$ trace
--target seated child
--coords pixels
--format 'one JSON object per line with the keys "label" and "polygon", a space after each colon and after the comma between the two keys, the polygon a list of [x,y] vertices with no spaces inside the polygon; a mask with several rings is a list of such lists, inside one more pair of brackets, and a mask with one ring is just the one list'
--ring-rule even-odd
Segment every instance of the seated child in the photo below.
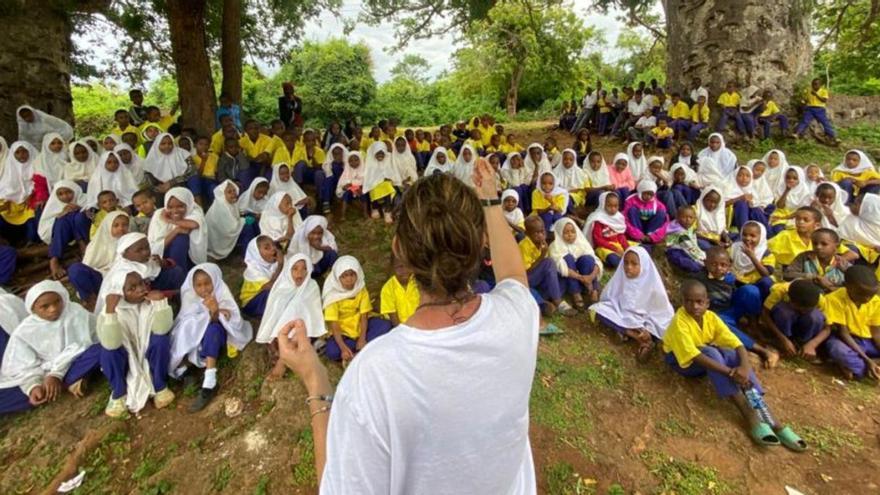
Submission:
{"label": "seated child", "polygon": [[607,165],[603,156],[599,151],[591,151],[586,158],[586,166],[584,166],[583,171],[587,178],[587,186],[585,189],[585,202],[588,207],[597,207],[599,198],[602,193],[615,190],[615,186],[612,184]]}
{"label": "seated child", "polygon": [[238,203],[238,207],[240,214],[246,217],[250,217],[258,222],[269,200],[269,192],[270,186],[268,181],[262,177],[254,179],[244,193],[239,195]]}
{"label": "seated child", "polygon": [[765,140],[771,137],[771,127],[774,120],[778,123],[782,136],[788,136],[788,120],[785,114],[781,112],[778,106],[772,99],[772,92],[766,89],[762,95],[762,103],[763,107],[757,119],[757,123],[762,125],[763,129],[762,139]]}
{"label": "seated child", "polygon": [[380,296],[380,313],[386,318],[390,320],[393,328],[403,324],[413,315],[420,305],[420,295],[416,281],[411,270],[403,263],[399,257],[392,255],[392,262],[393,274],[383,286]]}
{"label": "seated child", "polygon": [[294,234],[295,230],[302,224],[302,220],[289,194],[284,192],[277,192],[269,198],[269,200],[259,219],[259,227],[261,235],[265,235],[271,238],[275,242],[286,248]]}
{"label": "seated child", "polygon": [[172,188],[184,186],[191,190],[200,190],[200,179],[196,174],[196,170],[192,159],[187,152],[178,148],[171,134],[163,133],[157,139],[156,145],[151,148],[144,161],[144,182],[156,193],[164,194]]}
{"label": "seated child", "polygon": [[153,253],[174,261],[176,265],[188,271],[192,266],[207,262],[207,236],[204,216],[200,207],[195,204],[192,192],[182,187],[176,187],[169,190],[165,195],[165,207],[158,210],[152,217],[148,231],[148,237]]}
{"label": "seated child", "polygon": [[[792,263],[796,256],[801,253],[812,250],[811,237],[819,226],[821,219],[821,213],[813,207],[801,207],[796,210],[794,215],[795,221],[795,229],[786,229],[768,241],[768,246],[775,256],[778,264],[784,267]],[[837,252],[850,262],[858,258],[858,254],[854,253],[844,246],[840,245]],[[844,229],[840,229],[840,233],[845,238]]]}
{"label": "seated child", "polygon": [[613,165],[608,168],[610,182],[617,193],[618,198],[622,201],[629,197],[630,193],[636,188],[635,175],[629,165],[629,157],[624,153],[619,153],[615,156]]}
{"label": "seated child", "polygon": [[649,130],[651,131],[646,135],[646,140],[649,145],[653,145],[660,149],[670,149],[672,146],[675,133],[675,129],[668,125],[668,118],[663,116],[657,118],[657,125]]}
{"label": "seated child", "polygon": [[223,151],[218,157],[215,178],[216,181],[222,182],[228,180],[237,182],[241,188],[247,189],[258,174],[259,166],[253,167],[247,155],[240,145],[239,139],[236,135],[225,137]]}
{"label": "seated child", "polygon": [[585,206],[586,198],[585,188],[588,186],[588,180],[583,170],[577,166],[576,160],[577,156],[574,150],[568,148],[563,151],[561,155],[561,163],[553,169],[553,175],[555,176],[558,186],[566,191],[570,199],[568,208],[566,213],[572,213],[576,207],[580,207]]}
{"label": "seated child", "polygon": [[197,412],[203,409],[218,392],[217,373],[218,358],[228,345],[241,352],[251,339],[253,333],[250,323],[242,319],[238,306],[223,278],[220,268],[212,263],[203,263],[191,268],[181,289],[181,307],[171,332],[169,370],[172,377],[179,378],[187,372],[188,363],[205,370],[199,394],[189,408],[189,412]]}
{"label": "seated child", "polygon": [[109,190],[104,190],[97,194],[96,203],[97,210],[92,207],[88,206],[89,199],[86,200],[86,206],[84,211],[86,215],[91,221],[91,226],[89,230],[89,238],[92,239],[96,234],[105,217],[110,213],[116,211],[124,211],[119,205],[118,198],[114,192]]}
{"label": "seated child", "polygon": [[243,282],[240,293],[240,299],[242,306],[242,312],[248,317],[259,318],[263,316],[270,291],[274,284],[283,265],[283,255],[269,236],[261,235],[249,241],[245,255],[245,261],[246,267],[243,273]]}
{"label": "seated child", "polygon": [[592,247],[587,240],[585,236],[572,219],[565,217],[556,222],[553,227],[555,238],[549,247],[549,254],[556,265],[564,292],[572,296],[576,309],[584,309],[584,300],[582,294],[586,293],[591,303],[598,301],[599,297],[599,281],[602,271]]}
{"label": "seated child", "polygon": [[[321,292],[317,282],[310,276],[311,264],[305,255],[295,254],[276,270],[272,278],[267,284],[271,284],[268,299],[264,299],[265,309],[255,341],[262,344],[269,344],[269,353],[274,363],[269,379],[274,380],[282,377],[286,368],[278,358],[277,335],[291,322],[297,320],[303,321],[311,339],[316,339],[326,334],[324,315],[322,311]],[[261,246],[260,255],[266,254],[267,245]]]}
{"label": "seated child", "polygon": [[83,396],[85,378],[100,368],[100,348],[94,340],[95,317],[77,304],[70,301],[68,293],[62,284],[56,281],[42,281],[33,286],[27,293],[24,303],[28,316],[22,319],[14,330],[10,328],[8,341],[3,352],[0,374],[18,385],[17,394],[12,394],[0,406],[0,412],[9,412],[37,406],[57,400],[65,387],[78,398]]}
{"label": "seated child", "polygon": [[446,148],[439,146],[433,150],[434,151],[430,158],[426,170],[425,168],[424,176],[429,176],[438,173],[452,173],[454,164],[448,157]]}
{"label": "seated child", "polygon": [[649,250],[651,245],[659,243],[665,236],[668,224],[667,208],[656,198],[657,184],[651,180],[641,180],[638,185],[637,192],[625,200],[623,214],[626,219],[626,232],[628,237],[637,243],[647,245]]}
{"label": "seated child", "polygon": [[[869,263],[873,263],[877,260],[880,247],[880,195],[872,194],[865,194],[857,199],[851,206],[851,215],[842,222],[838,230],[841,237],[856,244],[860,256]],[[852,255],[847,258],[853,260]]]}
{"label": "seated child", "polygon": [[590,214],[585,222],[584,233],[588,235],[598,257],[608,266],[612,268],[617,268],[625,250],[631,245],[625,234],[627,227],[624,216],[619,210],[620,200],[616,193],[606,191],[599,196],[599,207]]}
{"label": "seated child", "polygon": [[819,287],[823,292],[828,293],[844,286],[845,272],[851,266],[850,262],[842,257],[838,252],[840,248],[840,237],[835,231],[825,228],[819,228],[811,234],[811,243],[812,249],[798,254],[790,264],[786,266],[783,275],[783,280],[790,281],[801,279],[810,281]]}
{"label": "seated child", "polygon": [[764,303],[761,319],[763,326],[769,330],[784,357],[792,357],[798,355],[812,361],[817,360],[817,349],[830,336],[830,328],[826,325],[825,316],[822,311],[822,289],[810,280],[800,279],[792,282],[775,284]]}
{"label": "seated child", "polygon": [[[648,167],[647,158],[644,153],[644,147],[640,141],[633,141],[628,144],[626,154],[628,167],[631,171],[634,181],[640,180],[647,170]],[[615,162],[617,161],[615,157]]]}
{"label": "seated child", "polygon": [[[107,191],[114,193],[117,200],[115,206],[129,207],[132,203],[132,197],[138,190],[138,185],[128,168],[122,165],[122,161],[114,151],[103,154],[96,170],[89,180],[86,207],[90,208],[101,207],[99,195]],[[93,222],[93,229],[97,229],[101,219],[96,218]]]}
{"label": "seated child", "polygon": [[557,185],[557,180],[553,173],[549,172],[545,172],[540,177],[540,181],[539,188],[532,191],[532,210],[531,215],[540,217],[548,233],[557,220],[563,217],[566,211],[568,203],[568,196],[566,191]]}
{"label": "seated child", "polygon": [[679,162],[672,165],[669,174],[672,180],[671,190],[675,194],[677,198],[683,199],[685,204],[693,206],[698,200],[701,192],[698,183],[697,174],[687,165]]}
{"label": "seated child", "polygon": [[65,248],[75,240],[78,245],[80,252],[84,253],[89,238],[90,220],[82,209],[86,199],[79,186],[74,181],[62,180],[56,183],[39,219],[38,230],[39,236],[49,247],[49,265],[51,277],[56,280],[63,278],[66,274],[62,261]]}
{"label": "seated child", "polygon": [[853,149],[846,152],[843,161],[832,171],[831,180],[837,183],[848,195],[850,201],[855,201],[856,197],[865,193],[880,193],[880,175],[869,158],[863,151]]}
{"label": "seated child", "polygon": [[516,192],[520,201],[520,209],[525,213],[531,213],[530,205],[533,189],[531,185],[531,175],[524,165],[524,161],[521,155],[516,152],[512,152],[507,155],[504,163],[501,168],[500,173],[502,180],[508,188]]}
{"label": "seated child", "polygon": [[292,238],[288,254],[293,253],[305,254],[312,264],[311,277],[318,279],[332,268],[338,257],[338,249],[335,237],[329,229],[326,217],[313,215],[306,218],[302,225],[297,228]]}
{"label": "seated child", "polygon": [[822,227],[837,231],[841,224],[852,214],[847,204],[848,200],[848,195],[836,183],[830,182],[825,182],[817,186],[814,196],[809,205],[818,210],[822,215],[822,219],[821,223]]}
{"label": "seated child", "polygon": [[230,180],[226,180],[213,189],[214,200],[205,216],[205,220],[207,236],[207,255],[214,259],[221,260],[225,259],[237,245],[244,247],[258,234],[256,224],[252,221],[248,224],[245,218],[240,215],[238,207],[238,186]]}
{"label": "seated child", "polygon": [[151,219],[156,210],[156,203],[152,192],[148,189],[143,189],[134,194],[133,198],[133,205],[138,213],[132,217],[131,227],[131,231],[146,234],[148,230]]}
{"label": "seated child", "polygon": [[823,183],[828,182],[819,166],[815,164],[810,164],[804,168],[805,177],[808,190],[809,190],[810,194],[815,194],[817,187]]}
{"label": "seated child", "polygon": [[776,209],[770,217],[771,228],[771,238],[790,226],[790,220],[794,217],[795,211],[805,203],[809,201],[811,194],[805,180],[803,169],[790,165],[784,174],[784,180],[781,187],[777,190],[778,198],[775,203]]}
{"label": "seated child", "polygon": [[[3,366],[3,358],[11,332],[29,315],[24,303],[21,298],[0,289],[0,371]],[[16,383],[0,373],[0,411],[0,415],[25,411],[33,407],[28,396],[24,394]],[[0,140],[0,147],[4,146]]]}
{"label": "seated child", "polygon": [[653,156],[648,159],[648,166],[641,180],[646,180],[653,181],[657,187],[656,196],[659,201],[666,207],[668,217],[675,217],[678,208],[688,205],[688,201],[680,191],[672,188],[673,183],[671,174],[664,169],[664,158],[661,156]]}
{"label": "seated child", "polygon": [[323,164],[326,157],[324,151],[317,143],[318,139],[314,131],[307,129],[302,136],[302,143],[296,145],[291,162],[294,164],[293,173],[294,180],[300,185],[307,184],[313,184],[316,191],[320,191],[326,176],[323,169]]}
{"label": "seated child", "polygon": [[379,317],[370,317],[372,306],[361,266],[357,259],[351,256],[340,256],[334,265],[332,271],[325,280],[322,293],[324,313],[324,320],[330,328],[332,335],[325,347],[325,355],[329,360],[348,362],[371,341],[389,332],[392,327],[391,322]]}
{"label": "seated child", "polygon": [[776,352],[754,341],[750,336],[740,329],[740,320],[744,318],[748,319],[751,327],[755,328],[754,323],[760,315],[763,299],[757,286],[753,285],[744,285],[737,287],[735,275],[731,271],[732,259],[725,249],[721,247],[714,247],[707,251],[704,270],[692,276],[702,284],[708,292],[710,300],[710,308],[730,329],[748,350],[760,356],[765,366],[770,369],[777,364],[779,356]]}
{"label": "seated child", "polygon": [[714,246],[726,248],[731,245],[731,240],[727,230],[727,224],[721,191],[713,186],[704,188],[696,205],[697,217],[697,234],[699,246],[704,250],[708,250]]}
{"label": "seated child", "polygon": [[[339,181],[346,167],[348,153],[345,147],[340,143],[334,143],[330,147],[322,167],[325,175],[325,179],[322,184],[322,188],[318,193],[318,201],[322,206],[322,211],[325,216],[331,212],[331,201],[337,189]],[[274,182],[277,174],[273,174],[273,184]],[[290,183],[296,184],[296,182],[288,179]],[[413,170],[416,166],[413,162]],[[416,158],[410,153],[414,160]],[[394,159],[394,153],[391,158]]]}
{"label": "seated child", "polygon": [[592,151],[592,147],[589,128],[582,128],[577,133],[576,139],[572,146],[572,151],[576,152],[577,166],[582,167],[587,157]]}
{"label": "seated child", "polygon": [[751,366],[746,348],[736,336],[713,311],[709,310],[710,303],[707,288],[697,280],[686,280],[681,287],[683,306],[677,310],[663,338],[663,349],[666,354],[665,362],[675,371],[688,378],[698,378],[708,375],[718,396],[732,401],[748,423],[751,436],[760,445],[769,446],[782,444],[793,451],[804,451],[807,445],[791,429],[773,420],[762,398],[763,391]]}
{"label": "seated child", "polygon": [[512,189],[508,189],[503,192],[501,197],[502,201],[502,207],[504,216],[513,232],[517,242],[521,241],[525,234],[525,219],[522,211],[519,207],[519,196],[516,190]]}
{"label": "seated child", "polygon": [[745,223],[751,221],[760,223],[766,228],[768,224],[768,218],[759,202],[752,170],[748,167],[742,166],[737,168],[734,180],[727,182],[728,187],[725,191],[726,204],[732,211],[732,226],[741,231]]}
{"label": "seated child", "polygon": [[696,231],[696,210],[689,205],[678,209],[676,218],[668,227],[665,239],[667,260],[672,266],[688,273],[696,273],[702,271],[704,267],[705,253],[699,246]]}
{"label": "seated child", "polygon": [[364,176],[363,193],[369,194],[372,210],[372,219],[378,219],[383,215],[386,224],[393,224],[392,211],[392,202],[396,195],[395,186],[400,186],[401,181],[396,169],[392,165],[387,153],[387,148],[384,142],[379,141],[373,144],[368,150],[364,166]]}
{"label": "seated child", "polygon": [[[344,219],[347,208],[350,203],[357,200],[365,217],[370,217],[367,210],[369,198],[363,191],[364,177],[364,170],[361,159],[361,153],[356,151],[348,153],[345,167],[339,178],[336,189],[336,196],[342,199],[342,205],[341,218]],[[441,153],[444,158],[445,154]],[[440,150],[443,148],[436,148]]]}
{"label": "seated child", "polygon": [[68,280],[77,291],[78,296],[83,306],[90,311],[94,310],[97,296],[104,277],[116,260],[118,242],[121,237],[128,234],[130,226],[130,217],[124,211],[115,211],[108,214],[102,223],[96,234],[86,248],[82,262],[72,264],[68,269]]}
{"label": "seated child", "polygon": [[649,357],[655,346],[654,341],[662,338],[673,316],[673,308],[669,300],[661,277],[648,252],[639,246],[627,248],[623,256],[622,268],[615,271],[611,279],[603,290],[599,302],[590,306],[591,311],[602,324],[616,331],[621,337],[634,339],[638,343],[637,356],[641,362]]}
{"label": "seated child", "polygon": [[206,136],[201,136],[197,138],[195,145],[195,152],[191,157],[194,163],[195,168],[200,181],[200,191],[198,195],[202,197],[206,202],[210,199],[211,191],[218,185],[217,176],[217,172],[219,159],[219,155],[210,151],[210,139]]}
{"label": "seated child", "polygon": [[564,316],[573,313],[573,308],[562,299],[563,294],[554,260],[548,256],[549,250],[546,240],[546,230],[543,222],[539,216],[528,216],[525,221],[525,237],[518,245],[526,269],[530,289],[541,307],[543,315],[548,317],[555,313],[558,308]]}
{"label": "seated child", "polygon": [[[452,174],[468,186],[473,187],[473,174],[474,168],[478,155],[474,148],[469,145],[465,144],[462,148],[458,158],[453,165]],[[401,177],[398,170],[397,174]]]}
{"label": "seated child", "polygon": [[[34,172],[43,176],[47,181],[50,187],[63,178],[64,169],[68,160],[67,152],[65,149],[65,143],[62,136],[56,132],[49,132],[43,136],[42,143],[39,155],[35,157],[33,164]],[[7,151],[5,143],[3,144],[1,153],[5,155]]]}
{"label": "seated child", "polygon": [[740,234],[740,239],[731,245],[730,254],[733,262],[732,267],[738,284],[745,285],[753,284],[759,289],[762,300],[768,296],[773,282],[772,276],[776,259],[768,248],[766,230],[763,224],[753,221],[748,221],[744,225]]}
{"label": "seated child", "polygon": [[845,378],[850,379],[868,377],[876,380],[880,379],[880,366],[873,359],[880,357],[880,296],[878,296],[878,281],[873,269],[862,265],[854,265],[845,272],[845,288],[838,289],[825,297],[824,311],[828,323],[835,331],[826,344],[826,349],[831,360],[839,367]]}
{"label": "seated child", "polygon": [[166,407],[173,402],[175,395],[167,386],[170,352],[170,330],[173,324],[173,311],[162,292],[148,290],[143,278],[136,270],[120,269],[109,274],[102,287],[105,297],[98,313],[97,334],[101,347],[101,369],[110,383],[111,394],[104,414],[116,418],[126,416],[126,410],[136,413],[143,409],[151,395],[157,410]]}
{"label": "seated child", "polygon": [[530,178],[530,184],[534,185],[538,182],[541,175],[548,172],[552,172],[552,165],[543,146],[537,143],[533,143],[528,146],[527,152],[524,158],[523,166],[526,170],[527,174]]}
{"label": "seated child", "polygon": [[[63,168],[61,179],[75,182],[83,189],[87,188],[88,182],[97,166],[98,156],[83,139],[69,144],[68,147],[69,151],[68,155],[70,160]],[[15,142],[10,149],[11,153],[15,148]],[[31,159],[37,158],[34,155]]]}

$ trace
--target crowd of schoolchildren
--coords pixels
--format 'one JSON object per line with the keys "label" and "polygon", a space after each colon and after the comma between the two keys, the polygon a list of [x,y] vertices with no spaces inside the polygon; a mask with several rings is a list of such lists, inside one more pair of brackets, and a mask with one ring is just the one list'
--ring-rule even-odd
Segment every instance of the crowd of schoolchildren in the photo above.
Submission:
{"label": "crowd of schoolchildren", "polygon": [[[52,401],[65,389],[82,396],[86,377],[101,370],[113,390],[105,411],[113,418],[140,411],[151,398],[158,409],[172,403],[171,379],[197,383],[196,372],[202,368],[200,392],[189,408],[198,412],[218,393],[217,366],[223,354],[234,357],[253,339],[277,357],[277,333],[287,322],[300,318],[327,359],[348,362],[368,343],[406,322],[419,306],[419,288],[405,265],[394,259],[376,312],[358,259],[340,252],[327,215],[345,222],[345,208],[356,208],[367,218],[393,223],[395,203],[418,178],[448,173],[471,185],[475,163],[485,158],[494,168],[504,214],[518,242],[532,292],[544,315],[583,313],[634,345],[637,358],[645,361],[659,346],[669,367],[688,378],[708,375],[719,396],[732,400],[749,422],[754,441],[803,451],[807,446],[793,430],[771,417],[747,355],[750,351],[772,368],[782,356],[832,362],[846,378],[880,377],[880,302],[876,270],[880,249],[880,174],[864,151],[848,150],[832,170],[791,165],[781,149],[744,161],[726,146],[722,133],[712,133],[702,149],[681,141],[670,159],[645,155],[646,143],[636,138],[609,160],[590,146],[590,115],[571,124],[577,131],[573,146],[560,150],[553,137],[525,146],[488,115],[440,127],[436,132],[398,128],[394,120],[382,121],[367,131],[354,124],[331,123],[324,132],[273,122],[270,128],[227,112],[219,116],[217,132],[207,137],[178,126],[135,94],[133,108],[116,112],[116,128],[102,139],[73,139],[69,125],[27,105],[18,109],[20,139],[8,147],[0,140],[0,231],[5,240],[43,242],[49,246],[50,278],[31,287],[24,300],[8,293],[0,297],[0,412],[20,411]],[[680,279],[682,307],[675,311],[655,261],[663,256]],[[236,251],[244,256],[242,287],[228,287],[218,265]],[[16,250],[0,247],[0,284],[8,284],[15,270]],[[486,292],[494,286],[488,249],[474,292]],[[269,377],[281,377],[285,367],[276,360]],[[630,131],[625,113],[612,126]],[[707,98],[706,90],[696,89],[698,110]],[[71,301],[67,286],[76,291],[78,302]],[[603,270],[613,270],[603,288]]]}

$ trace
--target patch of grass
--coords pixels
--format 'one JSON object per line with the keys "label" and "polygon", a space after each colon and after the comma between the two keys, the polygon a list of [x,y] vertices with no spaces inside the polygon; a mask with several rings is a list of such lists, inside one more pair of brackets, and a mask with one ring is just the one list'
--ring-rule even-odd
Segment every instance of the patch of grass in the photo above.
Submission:
{"label": "patch of grass", "polygon": [[674,417],[670,417],[662,421],[658,425],[660,431],[669,436],[682,437],[693,437],[696,430],[695,426],[689,422],[680,420]]}
{"label": "patch of grass", "polygon": [[292,467],[292,476],[294,485],[299,487],[306,486],[314,486],[316,483],[316,473],[314,467],[315,458],[314,457],[314,445],[312,432],[310,429],[306,429],[301,432],[297,441],[297,449],[299,453],[299,461]]}
{"label": "patch of grass", "polygon": [[876,386],[865,381],[851,381],[845,389],[846,395],[856,400],[867,403],[875,401],[877,397],[877,388]]}
{"label": "patch of grass", "polygon": [[259,477],[258,483],[254,490],[254,495],[268,495],[268,488],[270,480],[269,476],[265,474],[261,474],[260,479]]}
{"label": "patch of grass", "polygon": [[174,488],[174,484],[167,480],[160,480],[159,482],[150,485],[146,488],[140,491],[140,495],[164,495],[171,494]]}
{"label": "patch of grass", "polygon": [[678,495],[697,495],[735,493],[734,487],[729,483],[719,478],[716,469],[706,466],[701,466],[691,462],[679,460],[657,452],[646,451],[641,456],[648,466],[651,473],[658,477],[660,484],[657,490],[662,493],[674,493]]}
{"label": "patch of grass", "polygon": [[626,495],[625,489],[619,484],[615,483],[611,485],[610,485],[607,491],[607,495]]}
{"label": "patch of grass", "polygon": [[85,481],[73,493],[79,495],[106,493],[106,488],[117,473],[114,470],[116,463],[126,460],[130,449],[130,438],[127,432],[120,431],[109,434],[102,439],[100,445],[88,455],[83,468],[86,472]]}
{"label": "patch of grass", "polygon": [[102,415],[110,398],[111,391],[108,384],[102,384],[99,389],[94,391],[94,400],[89,409],[89,416],[94,417]]}
{"label": "patch of grass", "polygon": [[853,433],[840,430],[834,427],[826,426],[792,426],[793,429],[800,434],[810,447],[815,455],[824,454],[836,457],[840,454],[842,449],[846,449],[854,453],[860,451],[863,447],[863,443],[860,437]]}
{"label": "patch of grass", "polygon": [[[139,463],[135,468],[132,474],[132,479],[140,486],[147,480],[155,474],[162,470],[166,464],[171,453],[157,454],[152,448],[148,448],[141,455],[141,459]],[[176,452],[176,444],[172,450]]]}
{"label": "patch of grass", "polygon": [[595,493],[595,480],[586,480],[580,477],[575,471],[572,465],[564,461],[553,463],[544,468],[544,474],[548,484],[548,493],[556,495],[586,495]]}
{"label": "patch of grass", "polygon": [[228,485],[233,476],[234,473],[229,463],[225,462],[215,470],[212,477],[211,484],[211,489],[216,492],[222,492]]}
{"label": "patch of grass", "polygon": [[200,389],[200,383],[196,382],[188,385],[184,388],[183,393],[184,397],[191,398],[195,397],[198,393]]}
{"label": "patch of grass", "polygon": [[631,401],[632,405],[641,408],[645,408],[650,407],[651,403],[649,398],[644,394],[640,392],[636,392],[631,396]]}
{"label": "patch of grass", "polygon": [[246,400],[250,401],[254,400],[259,397],[261,389],[264,379],[263,375],[253,378],[247,387],[246,396]]}
{"label": "patch of grass", "polygon": [[194,450],[200,453],[203,451],[205,441],[205,437],[201,436],[190,440],[187,444],[187,448],[190,450]]}

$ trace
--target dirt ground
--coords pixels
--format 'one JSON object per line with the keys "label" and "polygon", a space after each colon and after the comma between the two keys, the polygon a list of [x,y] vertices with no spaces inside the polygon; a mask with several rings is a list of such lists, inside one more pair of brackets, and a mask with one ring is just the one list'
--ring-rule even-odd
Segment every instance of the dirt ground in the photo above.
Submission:
{"label": "dirt ground", "polygon": [[[591,322],[586,315],[554,320],[566,333],[542,339],[531,401],[531,438],[541,494],[601,494],[648,493],[685,494],[724,493],[784,494],[786,485],[807,494],[880,493],[880,418],[877,388],[869,383],[841,382],[830,368],[792,360],[771,371],[758,370],[773,414],[799,432],[811,444],[808,453],[796,454],[781,448],[760,449],[751,442],[733,406],[715,398],[707,381],[684,379],[667,370],[658,354],[648,364],[636,364],[631,347]],[[0,419],[0,494],[53,493],[58,484],[85,470],[85,481],[75,494],[316,493],[311,438],[303,402],[304,390],[290,374],[278,382],[264,381],[270,365],[264,349],[252,343],[238,358],[222,362],[219,397],[198,415],[185,412],[195,392],[174,386],[178,399],[171,408],[159,411],[148,406],[139,417],[113,421],[102,414],[110,390],[103,379],[94,379],[87,397],[77,400],[68,395],[46,408]],[[364,264],[368,288],[375,299],[389,274],[390,229],[380,223],[365,221],[351,210],[347,218],[331,225],[343,252],[356,255]],[[21,290],[47,273],[37,249],[22,264],[22,275],[13,282]],[[222,263],[227,282],[235,293],[241,282],[242,258],[236,255]],[[514,125],[523,143],[544,139],[548,123]],[[841,149],[810,149],[809,157],[824,156],[833,164],[843,155]],[[609,158],[625,145],[601,140],[595,144]],[[753,145],[740,158],[759,156],[768,145]],[[343,371],[337,365],[329,365],[335,382]],[[675,293],[676,278],[669,276],[669,291]],[[241,414],[226,415],[239,401]],[[572,139],[557,133],[561,146]],[[662,273],[670,273],[663,260],[658,260]]]}

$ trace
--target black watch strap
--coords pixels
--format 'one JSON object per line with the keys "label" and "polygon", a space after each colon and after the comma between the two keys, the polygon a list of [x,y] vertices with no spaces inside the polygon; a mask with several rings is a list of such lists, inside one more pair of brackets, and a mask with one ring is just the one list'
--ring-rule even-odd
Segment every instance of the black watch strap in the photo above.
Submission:
{"label": "black watch strap", "polygon": [[494,199],[481,199],[480,201],[482,205],[482,206],[486,207],[493,206],[497,206],[502,204],[502,200],[500,198],[496,198]]}

